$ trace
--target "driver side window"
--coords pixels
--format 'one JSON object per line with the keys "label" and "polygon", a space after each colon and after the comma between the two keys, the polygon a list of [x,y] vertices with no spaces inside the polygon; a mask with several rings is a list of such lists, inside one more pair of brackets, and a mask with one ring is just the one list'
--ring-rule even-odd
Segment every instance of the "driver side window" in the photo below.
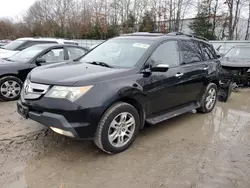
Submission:
{"label": "driver side window", "polygon": [[46,60],[46,62],[50,62],[63,61],[64,59],[64,49],[62,48],[58,48],[56,49],[52,49],[44,54],[41,58]]}
{"label": "driver side window", "polygon": [[157,48],[153,53],[151,56],[151,61],[152,59],[153,64],[166,64],[170,66],[168,67],[175,67],[179,65],[179,60],[180,62],[179,55],[178,42],[176,41],[168,41],[163,43],[159,46]]}

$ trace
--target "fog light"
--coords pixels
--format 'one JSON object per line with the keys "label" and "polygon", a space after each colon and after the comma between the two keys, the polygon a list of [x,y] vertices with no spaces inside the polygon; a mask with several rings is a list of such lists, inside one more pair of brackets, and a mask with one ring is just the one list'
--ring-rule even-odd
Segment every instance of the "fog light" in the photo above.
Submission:
{"label": "fog light", "polygon": [[52,127],[50,127],[53,131],[59,134],[64,135],[70,137],[74,137],[73,133],[68,131],[63,130],[58,128]]}

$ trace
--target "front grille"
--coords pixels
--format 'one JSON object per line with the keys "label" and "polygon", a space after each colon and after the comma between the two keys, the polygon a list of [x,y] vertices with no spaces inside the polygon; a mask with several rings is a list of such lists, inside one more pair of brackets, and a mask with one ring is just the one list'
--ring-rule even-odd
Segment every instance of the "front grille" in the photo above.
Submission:
{"label": "front grille", "polygon": [[29,99],[27,100],[37,99],[41,97],[42,95],[46,94],[46,93],[49,89],[50,85],[41,84],[35,83],[29,82],[31,81],[26,81],[24,85],[23,89],[22,93],[23,92],[24,99]]}

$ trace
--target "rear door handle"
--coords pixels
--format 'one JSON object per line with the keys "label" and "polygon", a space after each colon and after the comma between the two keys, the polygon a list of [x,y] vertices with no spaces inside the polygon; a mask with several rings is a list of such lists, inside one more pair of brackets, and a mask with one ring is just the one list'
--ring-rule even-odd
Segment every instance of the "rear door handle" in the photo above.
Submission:
{"label": "rear door handle", "polygon": [[178,73],[174,76],[176,77],[180,77],[184,75],[183,73]]}

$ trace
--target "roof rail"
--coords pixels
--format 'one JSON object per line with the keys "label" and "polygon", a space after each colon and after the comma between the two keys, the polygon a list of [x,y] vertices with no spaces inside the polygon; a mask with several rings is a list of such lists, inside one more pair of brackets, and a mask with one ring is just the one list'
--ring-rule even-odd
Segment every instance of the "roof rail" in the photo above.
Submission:
{"label": "roof rail", "polygon": [[164,36],[164,34],[163,33],[155,32],[133,32],[135,33],[122,34],[122,36],[152,36],[150,37],[157,36]]}
{"label": "roof rail", "polygon": [[171,36],[182,35],[193,38],[195,38],[207,41],[209,40],[204,37],[194,35],[186,34],[185,34],[181,32],[171,32],[167,34],[167,36]]}

